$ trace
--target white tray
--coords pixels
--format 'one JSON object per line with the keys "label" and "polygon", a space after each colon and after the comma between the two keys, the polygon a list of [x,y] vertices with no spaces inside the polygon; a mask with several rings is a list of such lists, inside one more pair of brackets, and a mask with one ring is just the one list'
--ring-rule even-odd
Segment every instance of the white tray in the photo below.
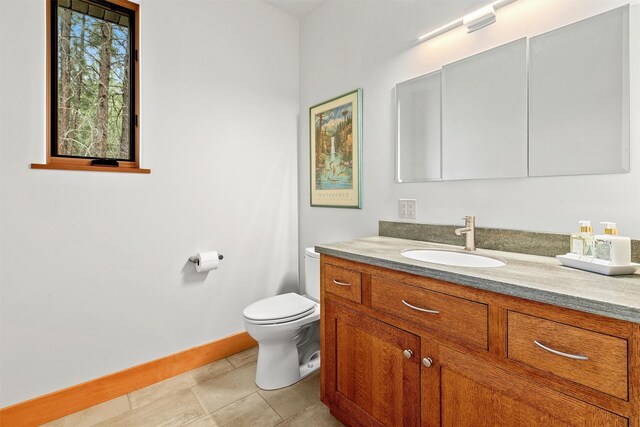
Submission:
{"label": "white tray", "polygon": [[556,258],[564,265],[570,267],[593,272],[605,275],[623,275],[634,274],[639,267],[640,269],[640,264],[632,263],[625,265],[611,265],[604,261],[596,259],[586,259],[583,257],[582,259],[577,255],[569,253],[565,255],[557,255]]}

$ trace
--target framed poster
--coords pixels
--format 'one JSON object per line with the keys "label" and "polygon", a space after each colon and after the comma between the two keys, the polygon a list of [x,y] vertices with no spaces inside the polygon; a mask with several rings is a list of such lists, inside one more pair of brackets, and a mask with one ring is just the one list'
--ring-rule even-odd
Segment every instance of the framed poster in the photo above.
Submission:
{"label": "framed poster", "polygon": [[362,146],[362,115],[361,111],[362,97],[362,90],[358,89],[310,108],[310,151],[311,163],[310,168],[311,206],[328,207],[361,208]]}

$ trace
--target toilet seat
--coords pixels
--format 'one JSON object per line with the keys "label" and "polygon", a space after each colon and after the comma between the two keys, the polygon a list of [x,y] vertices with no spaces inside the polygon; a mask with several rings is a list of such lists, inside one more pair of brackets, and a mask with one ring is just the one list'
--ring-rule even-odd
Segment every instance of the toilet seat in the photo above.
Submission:
{"label": "toilet seat", "polygon": [[243,317],[249,322],[255,324],[276,324],[289,322],[306,317],[316,310],[317,303],[309,299],[294,293],[279,295],[261,300],[254,303],[245,308],[243,312]]}

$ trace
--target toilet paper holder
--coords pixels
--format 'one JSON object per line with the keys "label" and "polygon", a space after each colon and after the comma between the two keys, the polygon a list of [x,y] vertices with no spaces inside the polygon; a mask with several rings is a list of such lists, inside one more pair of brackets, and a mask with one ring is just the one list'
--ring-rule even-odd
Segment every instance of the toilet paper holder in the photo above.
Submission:
{"label": "toilet paper holder", "polygon": [[[196,256],[192,256],[188,258],[188,261],[193,263],[197,265],[199,264],[199,261],[197,257]],[[218,257],[219,260],[221,260],[223,259],[223,255],[221,254],[219,254]]]}

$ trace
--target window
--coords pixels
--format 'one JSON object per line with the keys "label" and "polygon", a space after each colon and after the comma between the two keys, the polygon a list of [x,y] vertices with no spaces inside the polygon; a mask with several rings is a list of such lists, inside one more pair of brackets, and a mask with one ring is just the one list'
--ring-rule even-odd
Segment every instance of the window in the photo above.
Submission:
{"label": "window", "polygon": [[138,87],[138,5],[125,0],[51,0],[47,2],[48,65],[47,75],[48,107],[48,140],[47,165],[33,165],[57,169],[112,170],[135,172],[149,172],[139,168]]}

